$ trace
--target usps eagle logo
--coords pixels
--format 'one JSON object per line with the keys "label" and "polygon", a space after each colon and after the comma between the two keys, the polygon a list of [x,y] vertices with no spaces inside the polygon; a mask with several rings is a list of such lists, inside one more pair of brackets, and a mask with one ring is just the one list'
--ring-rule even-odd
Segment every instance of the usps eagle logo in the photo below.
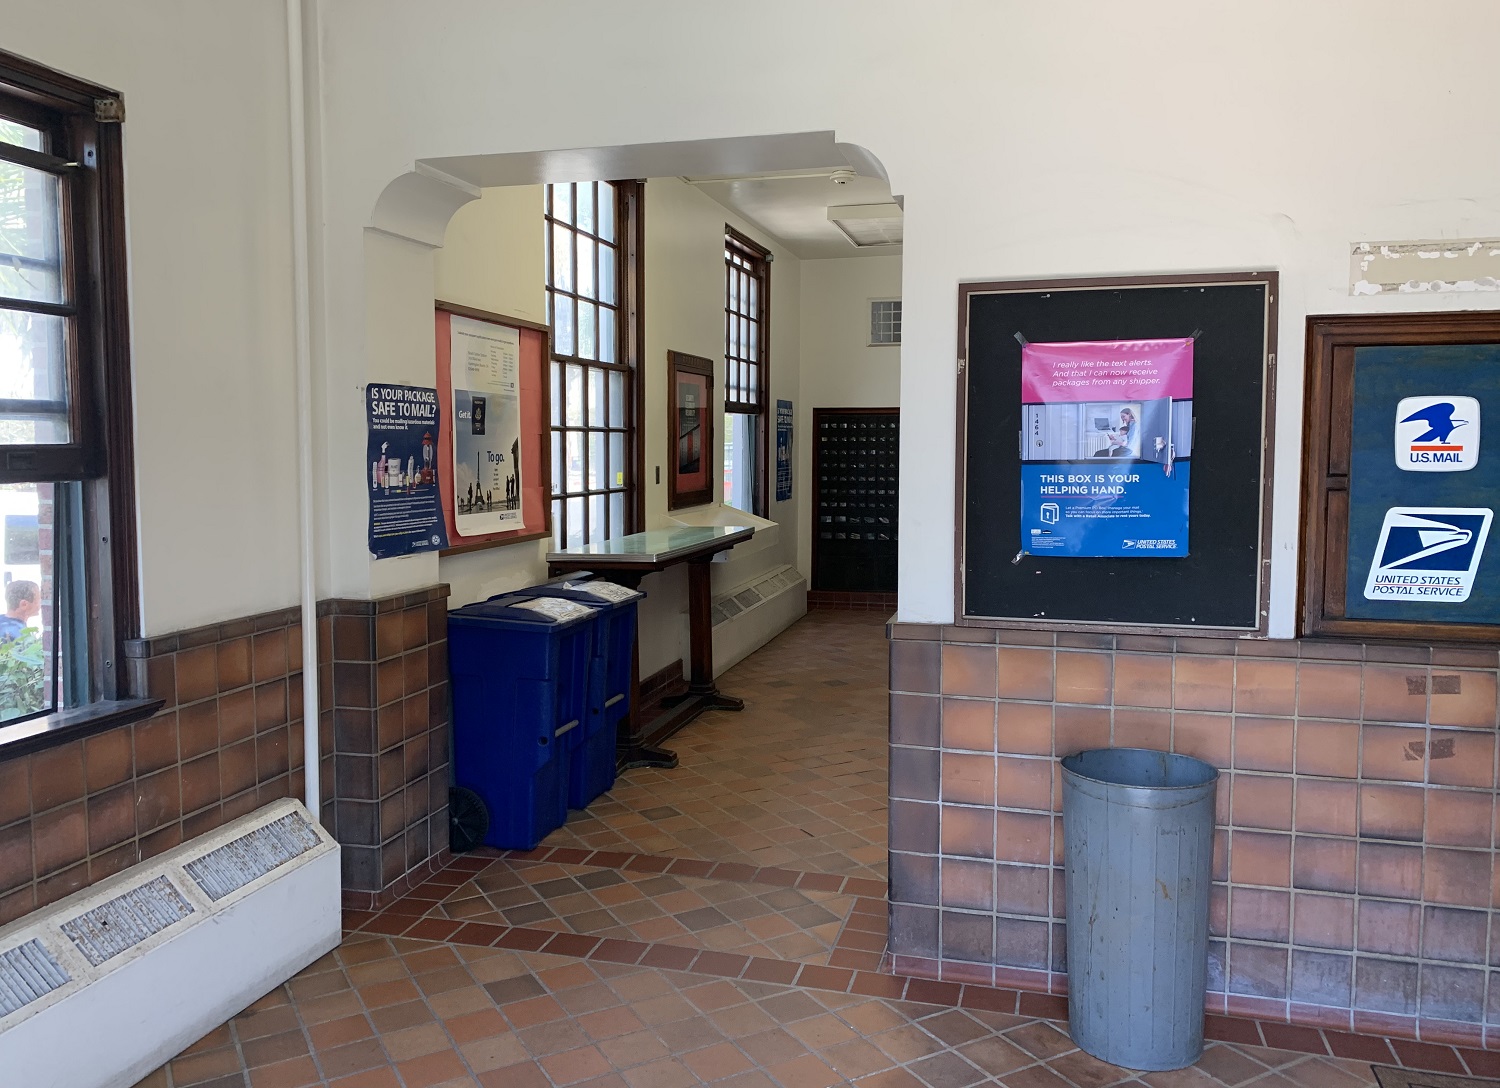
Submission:
{"label": "usps eagle logo", "polygon": [[1405,398],[1398,402],[1395,418],[1395,457],[1397,466],[1403,470],[1429,472],[1470,470],[1478,464],[1480,437],[1480,406],[1477,398],[1456,396],[1423,396]]}
{"label": "usps eagle logo", "polygon": [[1472,590],[1494,513],[1488,508],[1395,508],[1386,512],[1364,592],[1365,599],[1411,602],[1460,603],[1467,600]]}

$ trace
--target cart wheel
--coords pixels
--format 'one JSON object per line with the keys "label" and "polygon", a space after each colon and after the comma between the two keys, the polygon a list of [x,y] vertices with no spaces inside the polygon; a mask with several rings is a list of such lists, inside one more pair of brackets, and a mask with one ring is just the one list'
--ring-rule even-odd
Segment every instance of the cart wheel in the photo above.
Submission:
{"label": "cart wheel", "polygon": [[489,828],[489,813],[481,797],[473,791],[462,787],[451,787],[449,801],[450,833],[450,848],[453,853],[466,853],[482,843]]}

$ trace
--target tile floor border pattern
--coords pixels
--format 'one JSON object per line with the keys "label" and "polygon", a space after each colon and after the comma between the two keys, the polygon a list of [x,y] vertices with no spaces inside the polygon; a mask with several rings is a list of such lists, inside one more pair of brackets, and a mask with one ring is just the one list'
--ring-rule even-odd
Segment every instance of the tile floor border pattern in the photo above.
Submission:
{"label": "tile floor border pattern", "polygon": [[548,847],[544,845],[529,851],[516,850],[476,852],[467,856],[474,859],[543,862],[570,865],[584,865],[707,879],[729,880],[739,883],[762,883],[777,886],[884,899],[888,893],[888,882],[863,877],[811,872],[771,866],[758,867],[738,862],[717,862],[681,857],[610,850],[592,850],[569,847]]}
{"label": "tile floor border pattern", "polygon": [[[415,893],[378,913],[345,912],[345,933],[556,955],[602,963],[655,968],[733,980],[786,985],[823,991],[1058,1021],[1067,1019],[1068,1001],[1063,995],[895,974],[886,971],[826,966],[658,943],[622,940],[549,930],[429,918],[425,911],[495,859],[465,856]],[[1500,1052],[1420,1040],[1359,1034],[1285,1022],[1205,1013],[1206,1039],[1448,1074],[1500,1077]],[[622,855],[615,852],[545,848],[541,851],[506,852],[519,859],[540,860],[528,855],[545,852],[545,861],[585,864],[571,859],[580,853],[599,865],[613,856],[644,863],[688,861],[717,868],[709,863],[647,855]],[[884,916],[887,903],[859,896],[850,917]],[[774,869],[775,876],[828,876]]]}

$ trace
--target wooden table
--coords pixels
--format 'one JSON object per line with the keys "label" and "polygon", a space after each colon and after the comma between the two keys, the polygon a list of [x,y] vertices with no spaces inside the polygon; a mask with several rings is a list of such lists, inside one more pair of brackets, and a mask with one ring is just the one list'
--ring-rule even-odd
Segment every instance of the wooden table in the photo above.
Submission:
{"label": "wooden table", "polygon": [[754,528],[738,526],[685,526],[678,528],[652,530],[579,547],[549,552],[546,559],[553,574],[587,570],[634,589],[646,575],[681,563],[688,566],[689,600],[690,670],[687,694],[664,701],[665,711],[650,722],[644,722],[639,690],[639,655],[637,647],[632,670],[631,713],[622,725],[618,746],[621,767],[640,766],[676,767],[677,755],[659,745],[706,710],[743,710],[744,701],[721,693],[714,683],[712,633],[712,595],[710,564],[714,556],[752,537]]}

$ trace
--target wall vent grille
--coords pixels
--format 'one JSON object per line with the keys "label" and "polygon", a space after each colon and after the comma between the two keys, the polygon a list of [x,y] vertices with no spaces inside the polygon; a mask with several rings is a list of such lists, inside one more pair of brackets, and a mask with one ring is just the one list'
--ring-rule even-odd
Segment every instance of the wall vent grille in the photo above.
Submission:
{"label": "wall vent grille", "polygon": [[733,600],[742,608],[747,609],[753,607],[761,602],[761,596],[754,587],[739,592],[734,595]]}
{"label": "wall vent grille", "polygon": [[91,965],[97,967],[192,914],[194,909],[164,874],[62,924],[60,928]]}
{"label": "wall vent grille", "polygon": [[321,840],[301,813],[293,812],[227,843],[184,866],[187,873],[215,903],[281,865],[315,848]]}
{"label": "wall vent grille", "polygon": [[0,954],[0,1019],[68,983],[72,979],[64,968],[60,966],[39,940],[34,939]]}

